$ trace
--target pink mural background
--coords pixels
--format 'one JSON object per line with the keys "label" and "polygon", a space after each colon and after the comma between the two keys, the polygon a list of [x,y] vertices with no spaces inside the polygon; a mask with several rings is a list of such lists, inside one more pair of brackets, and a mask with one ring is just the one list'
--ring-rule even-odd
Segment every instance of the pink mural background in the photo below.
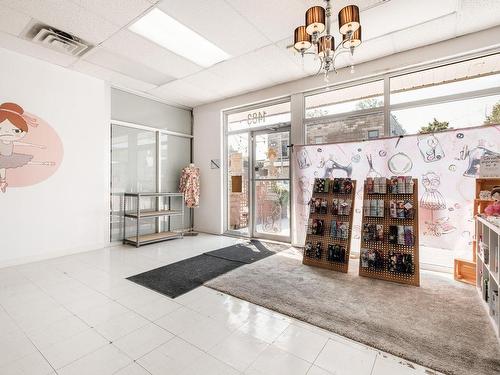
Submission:
{"label": "pink mural background", "polygon": [[361,228],[361,216],[363,200],[363,184],[366,177],[372,177],[400,175],[410,175],[418,179],[420,245],[432,248],[446,249],[454,252],[456,256],[463,256],[469,253],[474,229],[472,212],[475,186],[475,179],[479,172],[479,160],[482,155],[500,154],[500,125],[446,131],[432,134],[406,136],[359,142],[333,144],[298,146],[294,147],[294,195],[297,217],[296,223],[297,243],[303,244],[305,240],[308,212],[308,205],[312,192],[314,178],[350,177],[357,181],[357,188],[353,222],[352,249],[359,253]]}
{"label": "pink mural background", "polygon": [[24,154],[33,155],[32,161],[37,162],[50,162],[55,163],[52,165],[27,165],[17,168],[7,169],[7,176],[8,188],[19,187],[24,187],[37,184],[49,178],[57,171],[62,161],[64,152],[62,143],[58,135],[55,131],[46,121],[32,113],[24,112],[36,120],[38,126],[29,128],[29,132],[21,141],[43,146],[42,148],[19,145],[14,145],[14,152]]}

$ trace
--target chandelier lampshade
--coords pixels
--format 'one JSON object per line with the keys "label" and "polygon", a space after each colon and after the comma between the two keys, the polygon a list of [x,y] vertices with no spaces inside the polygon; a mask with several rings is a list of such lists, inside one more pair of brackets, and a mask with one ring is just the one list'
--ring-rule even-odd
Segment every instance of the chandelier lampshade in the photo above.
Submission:
{"label": "chandelier lampshade", "polygon": [[[339,30],[342,37],[337,46],[331,31],[332,19],[332,0],[324,0],[325,7],[319,6],[310,7],[305,14],[305,25],[299,26],[294,29],[294,42],[286,48],[293,48],[296,52],[300,53],[303,60],[306,55],[315,55],[314,61],[319,61],[319,68],[316,75],[323,71],[325,76],[325,82],[328,82],[328,78],[329,72],[337,72],[335,64],[338,56],[343,53],[349,53],[352,57],[357,48],[362,42],[362,34],[360,22],[360,12],[358,6],[354,5],[349,5],[342,8],[338,14]],[[351,73],[354,73],[354,66],[351,62]]]}
{"label": "chandelier lampshade", "polygon": [[362,35],[361,30],[361,25],[357,30],[353,32],[350,36],[346,34],[343,35],[343,40],[342,44],[344,48],[358,47],[362,42],[361,35]]}
{"label": "chandelier lampshade", "polygon": [[334,52],[335,46],[333,37],[325,35],[325,36],[320,37],[318,43],[318,55],[321,57],[329,56],[331,52]]}
{"label": "chandelier lampshade", "polygon": [[326,21],[325,10],[322,6],[315,6],[308,9],[306,13],[305,20],[306,30],[309,35],[312,35],[316,33],[322,33],[325,29],[326,25]]}
{"label": "chandelier lampshade", "polygon": [[348,34],[350,32],[355,32],[360,26],[359,8],[355,5],[348,5],[340,10],[339,15],[338,13],[339,29],[340,33],[344,35]]}
{"label": "chandelier lampshade", "polygon": [[306,26],[300,26],[295,29],[294,34],[294,47],[299,51],[304,51],[310,48],[312,44],[311,41],[311,36],[307,33],[306,28]]}

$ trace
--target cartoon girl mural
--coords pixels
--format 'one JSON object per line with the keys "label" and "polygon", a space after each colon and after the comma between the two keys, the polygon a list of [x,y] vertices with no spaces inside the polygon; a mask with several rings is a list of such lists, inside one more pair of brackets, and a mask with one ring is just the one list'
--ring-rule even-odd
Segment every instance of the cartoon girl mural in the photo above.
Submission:
{"label": "cartoon girl mural", "polygon": [[15,152],[15,146],[26,146],[35,148],[44,149],[45,146],[20,141],[27,135],[31,128],[35,128],[39,125],[36,119],[26,114],[21,106],[14,103],[4,103],[0,105],[0,192],[5,193],[8,186],[8,169],[21,168],[28,165],[49,166],[54,166],[55,162],[45,161],[33,161],[33,155]]}

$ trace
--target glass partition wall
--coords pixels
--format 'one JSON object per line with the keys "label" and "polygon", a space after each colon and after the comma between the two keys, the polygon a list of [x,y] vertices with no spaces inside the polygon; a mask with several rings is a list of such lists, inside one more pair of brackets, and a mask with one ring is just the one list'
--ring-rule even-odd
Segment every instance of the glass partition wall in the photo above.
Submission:
{"label": "glass partition wall", "polygon": [[290,122],[290,100],[284,100],[275,103],[257,106],[248,107],[225,113],[225,161],[226,169],[224,174],[225,180],[225,202],[226,212],[225,223],[226,233],[251,237],[272,239],[290,242],[290,170],[289,166]]}
{"label": "glass partition wall", "polygon": [[[152,192],[156,191],[177,192],[181,169],[189,164],[191,159],[191,135],[175,135],[165,131],[141,126],[136,127],[112,124],[111,129],[111,202],[110,206],[111,226],[111,242],[123,240],[123,193],[128,192],[132,193],[141,192]],[[170,224],[172,229],[183,229],[190,226],[190,210],[185,210],[184,228],[180,217],[164,218],[160,220],[153,218],[141,219],[140,235],[162,230],[166,220],[171,220]],[[154,209],[155,200],[141,200],[142,209]],[[135,226],[135,221],[124,221],[129,234]]]}

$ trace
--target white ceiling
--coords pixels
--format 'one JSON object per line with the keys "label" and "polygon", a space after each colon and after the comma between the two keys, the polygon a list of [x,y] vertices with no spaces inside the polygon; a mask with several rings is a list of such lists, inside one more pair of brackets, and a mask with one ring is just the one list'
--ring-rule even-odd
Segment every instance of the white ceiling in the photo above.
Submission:
{"label": "white ceiling", "polygon": [[[295,27],[304,22],[304,13],[309,6],[324,4],[321,0],[68,0],[0,0],[0,47],[13,50],[110,81],[115,86],[146,93],[165,101],[190,107],[308,76],[317,72],[317,62],[309,58],[303,63],[299,55],[286,48],[292,41],[292,33]],[[344,66],[366,61],[484,29],[500,24],[500,0],[387,0],[333,0],[334,14],[345,5],[353,3],[360,7],[363,30],[363,42],[352,59],[346,54],[337,60]],[[179,21],[206,38],[231,55],[230,59],[205,69],[129,31],[127,26],[155,5]],[[94,44],[95,48],[80,58],[71,57],[37,45],[19,37],[32,20],[40,21],[75,35]],[[332,30],[338,29],[335,15]]]}

